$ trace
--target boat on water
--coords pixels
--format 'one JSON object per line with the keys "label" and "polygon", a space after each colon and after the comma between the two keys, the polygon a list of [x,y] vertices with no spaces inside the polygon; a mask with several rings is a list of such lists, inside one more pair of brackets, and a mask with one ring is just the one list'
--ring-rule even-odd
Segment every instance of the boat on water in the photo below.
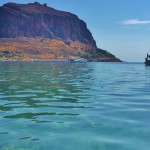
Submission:
{"label": "boat on water", "polygon": [[150,55],[148,53],[147,56],[145,59],[145,64],[146,66],[150,66]]}
{"label": "boat on water", "polygon": [[73,63],[76,62],[80,63],[85,62],[87,62],[87,60],[83,58],[73,58],[68,60],[70,61],[69,62]]}

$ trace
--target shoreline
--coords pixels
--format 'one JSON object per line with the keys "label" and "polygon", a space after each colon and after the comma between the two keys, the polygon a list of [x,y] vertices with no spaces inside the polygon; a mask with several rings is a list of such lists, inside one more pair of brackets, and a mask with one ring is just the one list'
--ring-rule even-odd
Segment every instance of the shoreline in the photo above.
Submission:
{"label": "shoreline", "polygon": [[[72,62],[69,60],[0,60],[0,62]],[[100,62],[113,63],[120,63],[125,61],[85,61],[88,62]],[[77,63],[79,62],[75,61],[73,62]],[[85,63],[85,62],[84,61],[84,63]]]}
{"label": "shoreline", "polygon": [[99,58],[99,60],[91,59],[80,58],[66,59],[32,59],[28,58],[22,59],[15,59],[9,58],[11,59],[6,58],[4,59],[0,59],[0,62],[123,62],[125,61],[121,61],[118,59],[104,58]]}
{"label": "shoreline", "polygon": [[69,60],[0,60],[0,62],[69,62]]}

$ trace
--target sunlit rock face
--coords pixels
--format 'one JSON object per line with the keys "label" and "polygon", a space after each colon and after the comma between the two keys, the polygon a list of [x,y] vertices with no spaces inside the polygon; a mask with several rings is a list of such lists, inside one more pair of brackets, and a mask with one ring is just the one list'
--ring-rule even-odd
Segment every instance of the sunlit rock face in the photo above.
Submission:
{"label": "sunlit rock face", "polygon": [[47,6],[46,4],[42,5],[36,2],[35,3],[25,4],[8,3],[3,5],[0,9],[0,37],[3,38],[12,38],[20,36],[29,37],[39,37],[61,39],[67,41],[71,40],[74,41],[79,41],[85,43],[89,43],[94,46],[96,47],[96,44],[94,40],[90,31],[88,30],[85,22],[81,20],[75,15],[67,12],[61,11],[56,10]]}
{"label": "sunlit rock face", "polygon": [[42,4],[35,2],[36,3],[23,4],[7,3],[0,7],[0,60],[17,60],[21,61],[44,60],[50,60],[54,59],[61,60],[67,60],[72,57],[79,58],[84,58],[90,61],[121,61],[115,57],[115,56],[104,50],[97,48],[96,43],[91,33],[87,27],[86,23],[82,20],[81,20],[75,15],[71,13],[57,10],[53,8],[47,6],[47,4]]}

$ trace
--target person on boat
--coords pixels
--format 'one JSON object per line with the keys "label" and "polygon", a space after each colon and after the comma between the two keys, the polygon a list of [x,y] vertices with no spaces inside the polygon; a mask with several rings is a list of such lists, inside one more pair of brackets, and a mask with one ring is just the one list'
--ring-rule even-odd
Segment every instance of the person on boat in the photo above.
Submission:
{"label": "person on boat", "polygon": [[150,59],[150,56],[147,52],[147,60]]}

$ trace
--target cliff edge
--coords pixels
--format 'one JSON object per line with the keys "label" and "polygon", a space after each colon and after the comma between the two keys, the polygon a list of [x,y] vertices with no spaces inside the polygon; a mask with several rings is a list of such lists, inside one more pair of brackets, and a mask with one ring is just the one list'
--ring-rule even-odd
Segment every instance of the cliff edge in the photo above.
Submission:
{"label": "cliff edge", "polygon": [[91,33],[87,27],[86,23],[82,20],[81,20],[75,15],[71,13],[57,10],[53,8],[47,6],[47,4],[41,4],[37,2],[33,3],[25,4],[7,3],[0,8],[0,59],[11,60],[32,60],[36,59],[45,60],[54,59],[61,60],[65,60],[72,57],[80,57],[85,58],[91,61],[121,61],[113,55],[103,50],[97,48],[96,43]]}

